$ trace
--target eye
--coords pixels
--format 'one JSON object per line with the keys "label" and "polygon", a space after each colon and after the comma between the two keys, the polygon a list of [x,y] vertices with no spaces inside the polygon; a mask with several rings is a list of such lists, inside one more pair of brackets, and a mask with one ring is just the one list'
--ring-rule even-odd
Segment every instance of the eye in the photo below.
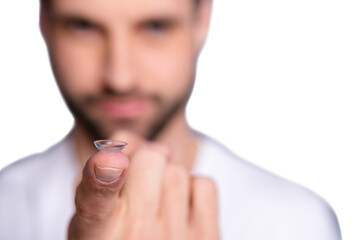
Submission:
{"label": "eye", "polygon": [[69,29],[79,31],[85,31],[90,30],[94,28],[94,25],[90,22],[86,20],[80,19],[70,19],[69,21],[68,19],[67,25]]}
{"label": "eye", "polygon": [[154,32],[159,33],[167,31],[170,27],[170,24],[168,22],[160,20],[152,20],[154,21],[150,21],[145,24],[145,28],[150,31]]}

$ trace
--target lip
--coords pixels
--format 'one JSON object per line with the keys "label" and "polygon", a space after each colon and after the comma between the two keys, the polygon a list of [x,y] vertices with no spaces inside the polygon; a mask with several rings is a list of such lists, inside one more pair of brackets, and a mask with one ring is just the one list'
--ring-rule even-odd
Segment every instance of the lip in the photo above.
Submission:
{"label": "lip", "polygon": [[130,100],[123,100],[119,101],[115,100],[107,100],[101,103],[102,107],[102,108],[105,114],[113,118],[120,119],[127,119],[139,117],[144,111],[146,107],[147,103],[145,100],[141,99],[134,99]]}

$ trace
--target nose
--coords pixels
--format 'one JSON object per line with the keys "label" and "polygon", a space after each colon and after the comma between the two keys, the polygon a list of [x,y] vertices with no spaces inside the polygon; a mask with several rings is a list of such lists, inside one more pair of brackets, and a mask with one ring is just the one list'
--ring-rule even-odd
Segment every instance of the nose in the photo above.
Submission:
{"label": "nose", "polygon": [[115,34],[108,37],[106,44],[105,49],[104,74],[104,80],[106,87],[119,94],[125,94],[132,91],[136,86],[136,79],[134,68],[134,58],[133,52],[134,48],[129,37],[124,34]]}

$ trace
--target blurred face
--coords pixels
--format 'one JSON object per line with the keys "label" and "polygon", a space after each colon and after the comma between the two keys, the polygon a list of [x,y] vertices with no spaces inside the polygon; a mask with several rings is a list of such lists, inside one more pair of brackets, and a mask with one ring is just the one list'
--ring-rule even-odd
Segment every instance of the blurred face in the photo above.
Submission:
{"label": "blurred face", "polygon": [[77,122],[84,125],[96,138],[106,138],[117,129],[125,129],[134,131],[148,138],[154,137],[173,117],[183,113],[193,85],[197,57],[206,35],[207,24],[206,14],[202,14],[200,9],[196,9],[193,0],[52,0],[50,7],[42,11],[41,20],[42,31],[48,46],[49,53],[54,73],[61,91]]}

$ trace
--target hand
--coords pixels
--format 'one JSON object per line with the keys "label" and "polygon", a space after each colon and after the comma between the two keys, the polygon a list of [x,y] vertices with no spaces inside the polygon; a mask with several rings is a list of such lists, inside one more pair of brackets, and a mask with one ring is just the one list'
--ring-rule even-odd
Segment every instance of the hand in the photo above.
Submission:
{"label": "hand", "polygon": [[118,240],[122,239],[131,240],[178,240],[192,239],[201,240],[219,239],[217,210],[217,200],[215,184],[210,180],[203,178],[192,178],[182,165],[169,162],[169,153],[166,148],[158,144],[136,141],[138,146],[126,153],[131,156],[131,167],[127,156],[121,152],[115,153],[98,152],[90,158],[84,168],[82,181],[77,189],[75,198],[76,210],[69,227],[69,239],[104,240]]}

